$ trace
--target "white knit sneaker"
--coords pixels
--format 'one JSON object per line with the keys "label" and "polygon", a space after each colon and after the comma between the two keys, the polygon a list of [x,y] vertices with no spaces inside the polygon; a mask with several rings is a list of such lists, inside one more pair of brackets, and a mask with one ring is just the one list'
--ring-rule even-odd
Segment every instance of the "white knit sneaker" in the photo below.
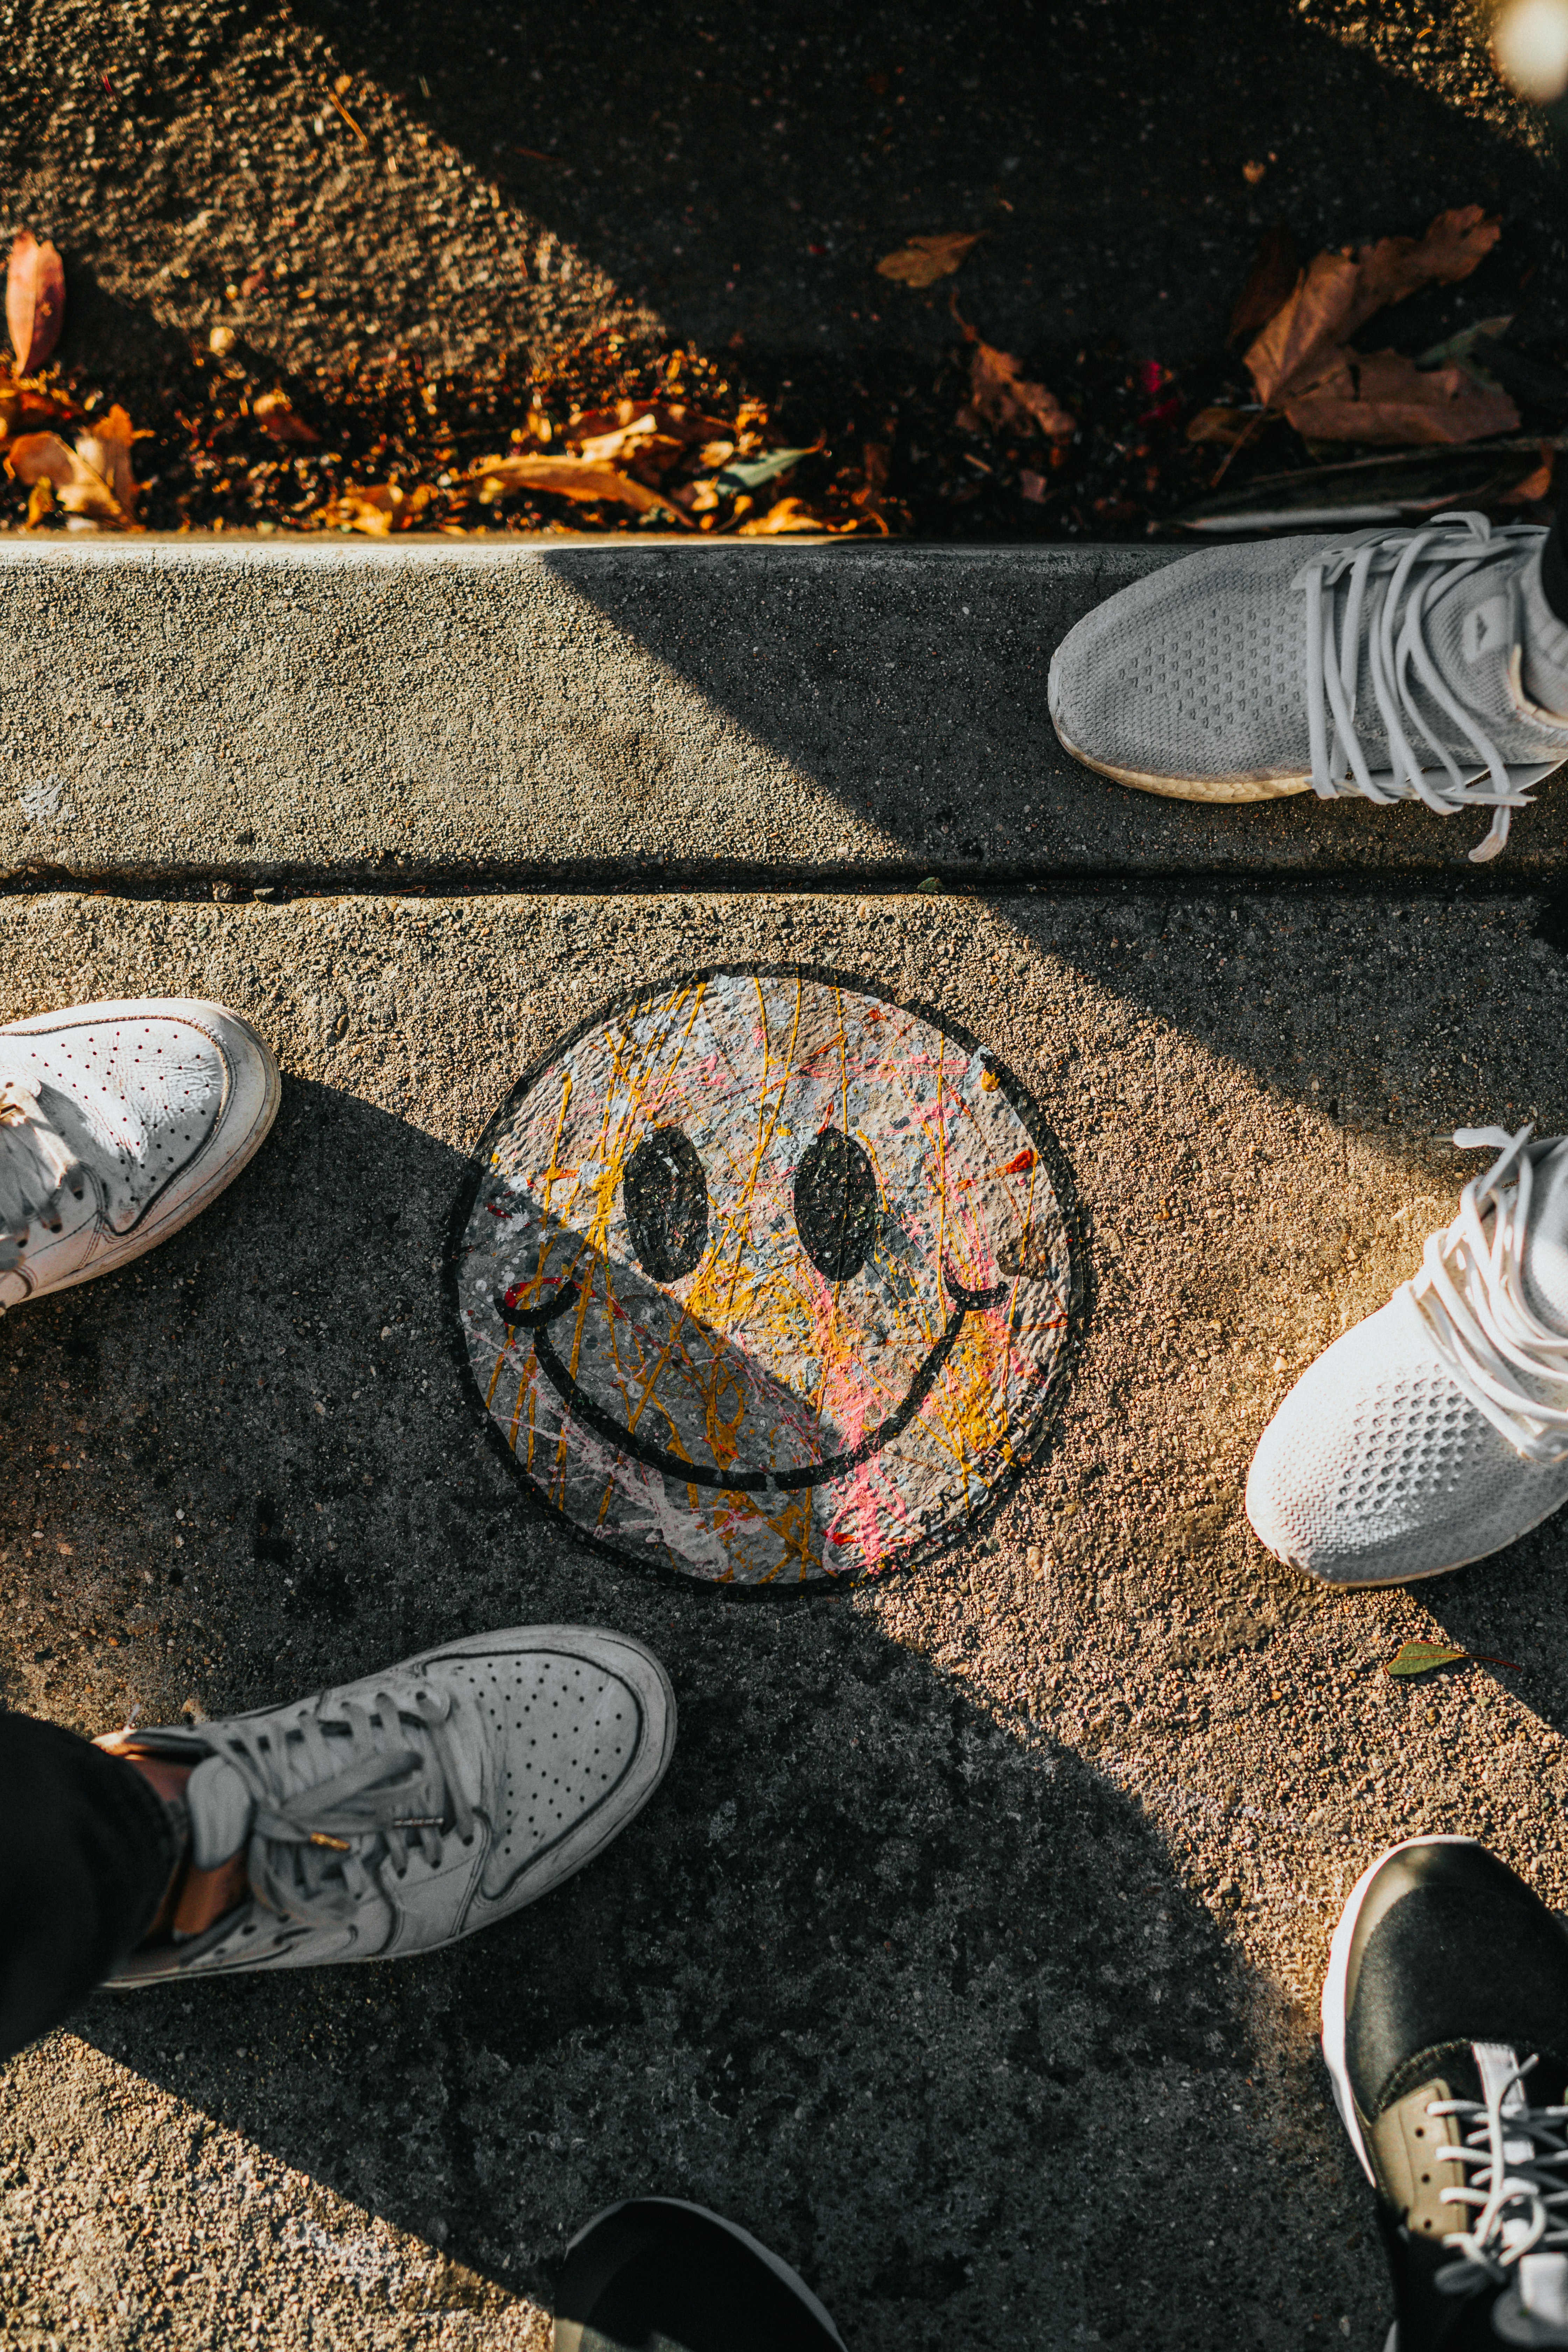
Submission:
{"label": "white knit sneaker", "polygon": [[269,1050],[243,1019],[217,1004],[181,998],[87,1003],[0,1028],[0,1311],[110,1270],[147,1252],[193,1219],[243,1168],[258,1150],[277,1115],[280,1093],[279,1071]]}
{"label": "white knit sneaker", "polygon": [[1335,1342],[1302,1376],[1262,1435],[1247,1481],[1247,1510],[1256,1533],[1277,1557],[1330,1583],[1386,1585],[1444,1572],[1489,1555],[1516,1539],[1568,1501],[1568,1139],[1531,1139],[1528,1127],[1510,1139],[1501,1129],[1459,1129],[1455,1143],[1500,1150],[1490,1169],[1466,1187],[1455,1223],[1427,1239],[1421,1270],[1379,1311]]}
{"label": "white knit sneaker", "polygon": [[1479,863],[1504,846],[1511,811],[1528,804],[1530,788],[1568,760],[1568,719],[1536,707],[1526,688],[1534,635],[1557,634],[1540,593],[1540,527],[1493,527],[1479,514],[1450,514],[1416,528],[1377,528],[1342,537],[1298,538],[1201,551],[1164,567],[1114,594],[1077,624],[1054,656],[1049,678],[1050,712],[1064,747],[1085,764],[1120,782],[1166,795],[1218,803],[1250,802],[1313,789],[1322,799],[1358,793],[1380,804],[1414,797],[1442,815],[1478,808],[1491,814],[1491,831],[1470,855]]}
{"label": "white knit sneaker", "polygon": [[100,1742],[115,1754],[195,1765],[184,1792],[194,1866],[212,1871],[245,1849],[249,1895],[198,1936],[140,1947],[108,1982],[122,1989],[172,1978],[390,1958],[441,1948],[537,1900],[594,1858],[639,1811],[662,1779],[674,1748],[675,1696],[659,1661],[635,1641],[596,1629],[548,1626],[499,1631],[443,1645],[355,1683],[278,1707],[190,1727],[139,1728]]}

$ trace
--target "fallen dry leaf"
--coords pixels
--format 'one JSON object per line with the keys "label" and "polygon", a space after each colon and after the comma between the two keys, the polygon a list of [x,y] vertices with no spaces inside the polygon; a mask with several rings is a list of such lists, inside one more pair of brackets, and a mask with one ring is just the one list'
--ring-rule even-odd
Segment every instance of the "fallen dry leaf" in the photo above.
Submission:
{"label": "fallen dry leaf", "polygon": [[294,412],[288,394],[280,390],[260,394],[253,404],[252,413],[255,418],[274,439],[287,446],[308,447],[320,446],[321,436]]}
{"label": "fallen dry leaf", "polygon": [[19,374],[32,374],[47,362],[58,343],[63,322],[65,286],[62,260],[51,240],[37,241],[29,231],[22,230],[14,238],[6,281],[6,320]]}
{"label": "fallen dry leaf", "polygon": [[1227,338],[1232,343],[1254,337],[1274,318],[1293,292],[1300,274],[1300,257],[1293,238],[1286,227],[1278,225],[1268,229],[1261,239],[1247,277],[1233,310]]}
{"label": "fallen dry leaf", "polygon": [[1021,469],[1019,477],[1020,494],[1027,502],[1045,504],[1050,496],[1049,478],[1035,471]]}
{"label": "fallen dry leaf", "polygon": [[339,497],[314,511],[310,520],[318,528],[346,528],[374,536],[388,536],[395,530],[409,530],[435,499],[435,491],[426,485],[408,491],[397,484],[363,487],[348,484]]}
{"label": "fallen dry leaf", "polygon": [[1472,1662],[1501,1666],[1514,1672],[1523,1671],[1513,1662],[1482,1654],[1470,1654],[1447,1644],[1414,1640],[1404,1643],[1393,1660],[1386,1662],[1384,1671],[1392,1675],[1404,1676],[1418,1675],[1455,1663]]}
{"label": "fallen dry leaf", "polygon": [[824,534],[831,529],[826,521],[797,498],[788,497],[778,500],[764,513],[742,522],[737,536],[772,536],[810,533]]}
{"label": "fallen dry leaf", "polygon": [[1216,443],[1230,446],[1237,444],[1249,429],[1254,418],[1237,408],[1219,405],[1206,407],[1193,415],[1186,425],[1185,439],[1194,444]]}
{"label": "fallen dry leaf", "polygon": [[1338,364],[1340,350],[1374,312],[1430,285],[1458,283],[1468,275],[1497,242],[1501,225],[1475,205],[1438,215],[1423,237],[1388,237],[1356,252],[1322,252],[1314,258],[1293,290],[1245,354],[1260,401],[1279,406],[1289,394],[1311,390],[1322,374]]}
{"label": "fallen dry leaf", "polygon": [[971,365],[971,399],[958,413],[956,421],[962,428],[973,431],[987,427],[996,431],[1026,432],[1037,429],[1049,440],[1067,441],[1076,430],[1076,419],[1042,383],[1024,379],[1017,359],[975,338]]}
{"label": "fallen dry leaf", "polygon": [[921,289],[956,271],[982,233],[969,234],[913,235],[904,246],[883,257],[876,266],[878,274]]}
{"label": "fallen dry leaf", "polygon": [[1407,1641],[1385,1665],[1385,1671],[1392,1675],[1409,1676],[1428,1673],[1445,1665],[1463,1662],[1468,1654],[1456,1647],[1419,1641]]}
{"label": "fallen dry leaf", "polygon": [[1387,351],[1365,355],[1348,351],[1339,354],[1339,364],[1304,394],[1283,400],[1284,413],[1291,426],[1310,439],[1395,446],[1456,444],[1517,430],[1521,418],[1512,401],[1500,388],[1482,384],[1458,364],[1422,371],[1406,356]]}
{"label": "fallen dry leaf", "polygon": [[[47,480],[52,494],[47,511],[56,504],[83,527],[124,529],[133,527],[137,489],[131,461],[133,430],[127,413],[117,404],[78,437],[74,449],[50,431],[23,436],[10,445],[5,460],[6,471],[33,490]],[[33,517],[34,501],[29,499],[29,520]]]}
{"label": "fallen dry leaf", "polygon": [[1513,505],[1531,503],[1550,496],[1553,478],[1554,452],[1551,443],[1542,443],[1540,454],[1540,463],[1531,474],[1502,496],[1500,503]]}
{"label": "fallen dry leaf", "polygon": [[628,504],[643,511],[661,510],[685,525],[688,519],[666,497],[610,466],[581,457],[527,455],[479,459],[470,469],[470,478],[483,489],[494,486],[495,495],[519,489],[543,491],[586,502],[606,501]]}

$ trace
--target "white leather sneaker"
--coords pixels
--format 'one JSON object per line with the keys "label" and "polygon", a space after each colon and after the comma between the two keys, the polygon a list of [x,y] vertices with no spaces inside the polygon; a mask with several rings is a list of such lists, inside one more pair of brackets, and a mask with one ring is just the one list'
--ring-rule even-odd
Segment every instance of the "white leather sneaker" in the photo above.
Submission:
{"label": "white leather sneaker", "polygon": [[277,1115],[280,1096],[279,1069],[268,1047],[243,1019],[217,1004],[184,999],[149,999],[82,1004],[0,1028],[0,1311],[111,1270],[152,1249],[198,1214],[254,1156]]}
{"label": "white leather sneaker", "polygon": [[118,1756],[195,1766],[184,1793],[195,1867],[216,1870],[244,1851],[249,1894],[202,1934],[141,1946],[108,1981],[118,1988],[228,1972],[395,1958],[443,1947],[537,1900],[594,1858],[641,1810],[663,1777],[673,1749],[677,1709],[668,1679],[656,1657],[631,1639],[596,1629],[544,1625],[461,1638],[349,1685],[219,1722],[117,1733],[98,1743]]}
{"label": "white leather sneaker", "polygon": [[1465,1191],[1455,1223],[1427,1239],[1422,1268],[1383,1308],[1342,1336],[1304,1372],[1262,1435],[1250,1469],[1245,1504],[1255,1532],[1277,1557],[1328,1582],[1349,1585],[1391,1584],[1440,1573],[1502,1549],[1568,1501],[1568,1138],[1531,1139],[1528,1127],[1510,1139],[1501,1129],[1460,1129],[1453,1139],[1463,1148],[1489,1147],[1500,1155]]}

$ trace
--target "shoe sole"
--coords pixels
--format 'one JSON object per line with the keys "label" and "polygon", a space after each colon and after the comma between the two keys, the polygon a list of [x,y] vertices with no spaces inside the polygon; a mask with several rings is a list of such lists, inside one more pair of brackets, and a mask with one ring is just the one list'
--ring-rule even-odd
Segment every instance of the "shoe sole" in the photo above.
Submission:
{"label": "shoe sole", "polygon": [[1458,1836],[1430,1836],[1404,1841],[1385,1850],[1369,1865],[1351,1893],[1334,1934],[1321,2000],[1321,2044],[1331,2084],[1335,2105],[1366,2177],[1375,2189],[1375,2173],[1356,2116],[1354,2099],[1345,2063],[1346,2000],[1349,1958],[1363,1905],[1373,1882],[1387,1862],[1408,1851],[1439,1845],[1479,1845],[1479,1841]]}
{"label": "shoe sole", "polygon": [[[566,2250],[566,2260],[597,2229],[633,2205],[663,2207],[700,2216],[752,2253],[797,2297],[837,2346],[844,2352],[843,2339],[830,2315],[805,2284],[784,2261],[742,2227],[722,2215],[692,2201],[665,2197],[624,2199],[596,2213],[573,2238]],[[583,2330],[581,2323],[555,2319],[552,2324],[553,2352],[581,2352]]]}
{"label": "shoe sole", "polygon": [[1050,715],[1062,747],[1080,764],[1121,784],[1162,796],[1215,804],[1243,805],[1298,794],[1311,790],[1311,774],[1279,776],[1260,773],[1224,778],[1176,777],[1121,767],[1089,754],[1072,740],[1067,731],[1058,709],[1057,663],[1053,660],[1048,680],[1047,698]]}
{"label": "shoe sole", "polygon": [[[213,1001],[176,999],[108,1001],[64,1009],[75,1019],[128,1020],[139,1017],[184,1018],[221,1045],[221,1036],[214,1033],[214,1015],[243,1034],[256,1049],[266,1081],[262,1103],[244,1138],[225,1145],[222,1165],[162,1219],[156,1214],[163,1192],[149,1202],[137,1226],[78,1271],[29,1290],[5,1312],[115,1271],[146,1255],[195,1219],[235,1181],[258,1151],[276,1120],[281,1099],[280,1072],[269,1046],[247,1019]],[[63,1024],[58,1012],[6,1025],[0,1036],[45,1034]],[[204,1153],[216,1146],[229,1106],[226,1097]]]}

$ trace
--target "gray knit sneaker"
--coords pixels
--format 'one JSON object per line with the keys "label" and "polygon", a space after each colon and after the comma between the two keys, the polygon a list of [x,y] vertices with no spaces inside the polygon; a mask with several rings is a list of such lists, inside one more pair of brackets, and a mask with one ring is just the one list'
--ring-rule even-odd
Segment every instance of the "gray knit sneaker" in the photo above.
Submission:
{"label": "gray knit sneaker", "polygon": [[595,1629],[548,1626],[495,1632],[447,1643],[358,1682],[286,1705],[200,1726],[139,1729],[101,1742],[122,1758],[152,1757],[195,1766],[184,1790],[193,1867],[211,1872],[244,1850],[249,1895],[199,1935],[142,1945],[107,1982],[122,1989],[174,1978],[397,1957],[440,1948],[534,1902],[596,1856],[647,1803],[668,1766],[676,1731],[674,1695],[660,1663],[634,1640]]}
{"label": "gray knit sneaker", "polygon": [[1539,709],[1540,649],[1531,641],[1552,630],[1538,582],[1544,531],[1536,526],[1493,527],[1479,514],[1450,514],[1421,526],[1226,547],[1188,556],[1127,587],[1083,617],[1058,649],[1048,680],[1051,715],[1066,750],[1118,782],[1168,795],[1219,803],[1255,801],[1313,789],[1322,799],[1358,793],[1381,804],[1414,797],[1442,815],[1477,808],[1491,814],[1491,831],[1469,855],[1479,863],[1503,847],[1512,810],[1528,804],[1530,789],[1568,759],[1567,700]]}
{"label": "gray knit sneaker", "polygon": [[239,1173],[264,1140],[278,1111],[281,1086],[273,1055],[246,1021],[220,1005],[193,999],[151,999],[86,1003],[0,1028],[0,1313],[33,1297],[85,1281],[138,1257],[191,1221]]}
{"label": "gray knit sneaker", "polygon": [[1382,1308],[1342,1336],[1304,1372],[1261,1437],[1249,1474],[1245,1505],[1257,1535],[1280,1559],[1341,1586],[1389,1584],[1441,1573],[1503,1549],[1568,1501],[1568,1139],[1531,1139],[1528,1127],[1510,1139],[1500,1129],[1458,1130],[1456,1143],[1499,1151],[1489,1170],[1466,1187],[1455,1223],[1427,1239],[1421,1271]]}

